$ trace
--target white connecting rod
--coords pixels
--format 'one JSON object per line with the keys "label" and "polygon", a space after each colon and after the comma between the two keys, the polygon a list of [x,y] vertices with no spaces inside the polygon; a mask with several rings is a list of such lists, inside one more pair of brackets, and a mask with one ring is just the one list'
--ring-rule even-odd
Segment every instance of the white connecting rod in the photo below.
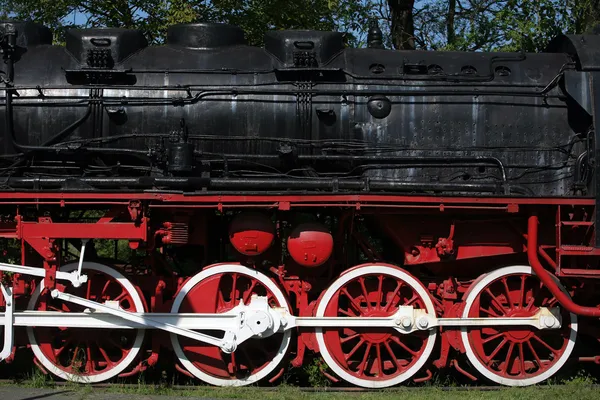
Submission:
{"label": "white connecting rod", "polygon": [[167,331],[186,337],[220,347],[225,346],[224,340],[173,325],[166,322],[157,321],[140,314],[130,312],[117,308],[102,304],[76,296],[65,293],[55,289],[51,293],[52,297],[93,309],[117,316],[125,320],[129,321],[150,327]]}
{"label": "white connecting rod", "polygon": [[[46,270],[44,268],[40,268],[34,267],[17,265],[4,263],[0,263],[0,271],[16,273],[20,274],[40,277],[44,278],[46,274]],[[56,271],[56,280],[68,281],[75,287],[79,287],[83,283],[87,282],[87,276],[83,275],[79,276],[77,271],[70,272],[66,272]]]}
{"label": "white connecting rod", "polygon": [[[556,329],[561,327],[561,318],[559,309],[540,308],[536,314],[530,317],[468,318],[437,318],[428,314],[423,309],[415,309],[411,306],[400,306],[394,315],[387,317],[295,317],[282,308],[271,308],[265,297],[253,296],[249,305],[240,304],[229,311],[221,314],[197,314],[143,313],[128,312],[120,308],[118,302],[109,302],[102,304],[53,289],[52,296],[67,302],[74,303],[95,311],[78,313],[67,313],[43,311],[31,311],[12,313],[12,308],[7,307],[7,312],[0,315],[0,325],[4,325],[12,331],[12,326],[53,326],[83,328],[114,329],[159,329],[218,347],[229,353],[234,351],[242,343],[252,337],[265,338],[275,333],[299,327],[310,328],[341,328],[345,327],[366,328],[391,328],[402,334],[432,329],[438,327],[458,327],[463,328],[489,326],[528,326],[538,329]],[[193,330],[215,330],[224,332],[223,338],[216,338]],[[10,298],[8,292],[3,288],[4,298]]]}

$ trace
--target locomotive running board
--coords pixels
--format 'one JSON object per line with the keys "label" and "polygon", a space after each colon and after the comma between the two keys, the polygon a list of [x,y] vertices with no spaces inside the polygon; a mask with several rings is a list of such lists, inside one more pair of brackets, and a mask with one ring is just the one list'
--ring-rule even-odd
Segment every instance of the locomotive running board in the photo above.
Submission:
{"label": "locomotive running board", "polygon": [[[530,317],[468,318],[437,318],[411,306],[400,306],[397,313],[389,317],[360,318],[356,317],[297,317],[290,315],[285,309],[269,307],[266,297],[253,296],[249,305],[240,304],[226,313],[218,314],[137,313],[122,310],[117,302],[109,302],[102,304],[53,289],[51,293],[53,297],[85,307],[89,310],[95,310],[81,313],[68,313],[41,311],[30,311],[13,313],[12,306],[5,314],[0,313],[0,324],[4,325],[10,339],[10,347],[12,351],[12,331],[14,326],[54,326],[80,328],[119,329],[158,329],[220,347],[226,353],[234,352],[238,345],[251,338],[266,338],[276,333],[300,327],[321,329],[346,327],[365,328],[392,328],[403,334],[433,329],[437,327],[450,327],[463,328],[489,326],[529,326],[538,329],[559,329],[562,323],[559,309],[540,308],[536,314]],[[194,331],[194,329],[224,331],[224,337],[218,338]],[[12,295],[3,291],[3,296],[8,299]]]}

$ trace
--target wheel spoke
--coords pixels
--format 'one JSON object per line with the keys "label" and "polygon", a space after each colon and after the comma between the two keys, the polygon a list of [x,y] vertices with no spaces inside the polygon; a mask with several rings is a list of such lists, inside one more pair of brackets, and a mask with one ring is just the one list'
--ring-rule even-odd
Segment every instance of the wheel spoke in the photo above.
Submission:
{"label": "wheel spoke", "polygon": [[383,362],[381,352],[381,347],[380,343],[377,343],[376,346],[376,353],[378,369],[378,373],[380,376],[383,375]]}
{"label": "wheel spoke", "polygon": [[402,305],[405,306],[409,306],[417,300],[419,299],[419,296],[416,294],[414,294],[407,302]]}
{"label": "wheel spoke", "polygon": [[398,294],[401,288],[402,284],[402,282],[398,280],[397,285],[390,298],[389,301],[384,310],[384,311],[388,312],[391,307],[393,303],[394,305],[394,300]]}
{"label": "wheel spoke", "polygon": [[502,315],[506,315],[506,311],[507,311],[504,307],[499,301],[496,297],[491,291],[489,287],[485,290],[491,298],[492,300],[491,304],[495,305],[497,309]]}
{"label": "wheel spoke", "polygon": [[543,364],[539,357],[530,340],[528,340],[527,343],[530,350],[537,364],[540,369],[543,367]]}
{"label": "wheel spoke", "polygon": [[383,275],[379,275],[379,280],[377,296],[377,304],[376,308],[379,310],[381,309],[383,301]]}
{"label": "wheel spoke", "polygon": [[365,340],[361,338],[360,340],[349,353],[345,355],[345,358],[347,362],[366,341]]}
{"label": "wheel spoke", "polygon": [[370,303],[368,293],[365,285],[364,278],[365,277],[361,277],[360,279],[359,277],[359,281],[361,288],[365,301],[368,310],[370,310],[372,308]]}
{"label": "wheel spoke", "polygon": [[505,333],[503,332],[499,332],[499,333],[492,335],[486,338],[481,341],[483,344],[487,343],[501,337],[505,335]]}
{"label": "wheel spoke", "polygon": [[557,350],[553,348],[543,340],[535,334],[534,333],[533,338],[555,355],[559,354]]}
{"label": "wheel spoke", "polygon": [[233,279],[232,285],[230,297],[230,303],[234,305],[236,304],[235,301],[235,297],[237,281],[237,277],[238,277],[237,273],[233,273],[232,276],[232,281]]}
{"label": "wheel spoke", "polygon": [[359,368],[358,375],[364,375],[364,371],[368,362],[368,359],[370,351],[372,347],[372,345],[373,344],[369,343],[367,344],[367,348],[364,354],[362,361],[359,365]]}
{"label": "wheel spoke", "polygon": [[340,339],[340,343],[342,343],[342,344],[357,338],[361,336],[360,335],[359,333],[354,333],[356,334],[353,334],[344,338],[342,338]]}
{"label": "wheel spoke", "polygon": [[508,349],[507,354],[505,359],[503,372],[508,374],[508,370],[511,356],[512,355],[515,344],[511,342]]}
{"label": "wheel spoke", "polygon": [[346,296],[357,312],[361,315],[363,314],[363,311],[359,304],[356,302],[355,298],[351,296],[346,288],[344,288],[343,287],[342,292]]}
{"label": "wheel spoke", "polygon": [[525,375],[526,373],[525,368],[525,361],[524,354],[523,343],[518,343],[519,351],[519,355],[521,370],[521,375]]}
{"label": "wheel spoke", "polygon": [[488,365],[492,362],[494,358],[498,353],[505,345],[508,341],[505,337],[502,341],[496,348],[489,356],[486,362],[487,366]]}
{"label": "wheel spoke", "polygon": [[397,337],[396,336],[392,336],[391,338],[392,340],[406,351],[412,355],[415,356],[417,355],[417,352],[411,349],[405,344]]}
{"label": "wheel spoke", "polygon": [[108,355],[103,347],[99,345],[97,345],[97,347],[100,353],[106,362],[109,366],[114,364]]}
{"label": "wheel spoke", "polygon": [[508,305],[509,309],[512,308],[512,304],[510,292],[506,278],[505,276],[503,279],[502,277],[502,281],[506,294],[506,301]]}
{"label": "wheel spoke", "polygon": [[93,362],[93,360],[90,347],[88,342],[86,342],[86,372],[90,373],[94,371]]}
{"label": "wheel spoke", "polygon": [[525,304],[525,287],[526,275],[521,275],[521,285],[520,294],[519,307],[523,308],[523,307]]}
{"label": "wheel spoke", "polygon": [[72,340],[73,339],[67,339],[60,348],[56,349],[53,350],[53,351],[55,358],[58,358],[69,345],[71,344]]}
{"label": "wheel spoke", "polygon": [[244,305],[245,304],[249,304],[253,291],[258,282],[257,281],[256,279],[252,279],[252,282],[246,293],[246,294],[243,298]]}
{"label": "wheel spoke", "polygon": [[398,358],[394,353],[388,342],[387,341],[383,343],[385,347],[395,364],[398,369],[398,370],[402,370],[402,366],[400,363]]}
{"label": "wheel spoke", "polygon": [[357,317],[357,315],[352,312],[351,309],[345,310],[344,311],[341,307],[340,309],[339,307],[338,312],[345,315],[349,317]]}
{"label": "wheel spoke", "polygon": [[482,307],[479,307],[480,311],[481,311],[493,317],[501,317],[491,309],[486,309]]}

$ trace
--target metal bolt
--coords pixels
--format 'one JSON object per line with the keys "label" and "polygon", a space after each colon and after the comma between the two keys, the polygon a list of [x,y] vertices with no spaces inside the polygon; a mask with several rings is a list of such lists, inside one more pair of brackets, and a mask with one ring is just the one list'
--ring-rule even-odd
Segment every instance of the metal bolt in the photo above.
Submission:
{"label": "metal bolt", "polygon": [[411,318],[407,317],[406,317],[402,319],[402,326],[407,329],[411,327],[412,326],[412,322]]}
{"label": "metal bolt", "polygon": [[395,325],[400,326],[402,322],[401,319],[397,318],[399,319],[395,319],[394,321]]}
{"label": "metal bolt", "polygon": [[542,318],[542,323],[548,328],[550,328],[554,326],[555,322],[554,318],[550,316],[545,316],[543,317]]}
{"label": "metal bolt", "polygon": [[421,317],[418,322],[419,327],[423,329],[427,328],[429,326],[429,322],[427,318],[425,317]]}

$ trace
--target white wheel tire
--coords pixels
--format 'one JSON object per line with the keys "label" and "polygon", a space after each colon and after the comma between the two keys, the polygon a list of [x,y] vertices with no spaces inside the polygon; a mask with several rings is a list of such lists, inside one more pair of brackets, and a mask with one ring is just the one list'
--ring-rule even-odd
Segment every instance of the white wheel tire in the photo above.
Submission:
{"label": "white wheel tire", "polygon": [[[539,375],[534,377],[523,379],[511,379],[500,376],[492,372],[484,366],[475,353],[468,339],[468,329],[465,327],[461,328],[461,338],[466,351],[466,355],[473,366],[486,378],[496,383],[508,386],[527,386],[539,383],[549,378],[559,371],[569,358],[575,345],[578,327],[577,322],[577,316],[571,312],[571,331],[568,344],[564,352],[559,359],[551,368]],[[518,274],[526,274],[536,276],[530,266],[511,266],[495,270],[482,276],[481,278],[477,279],[469,290],[466,297],[463,318],[468,317],[472,304],[480,293],[488,284],[505,275]],[[561,287],[564,293],[569,294]],[[553,277],[558,282],[558,278]]]}
{"label": "white wheel tire", "polygon": [[[34,333],[34,327],[28,327],[27,332],[32,351],[44,368],[54,375],[64,380],[82,383],[96,383],[108,380],[118,375],[122,372],[131,364],[138,354],[141,349],[144,337],[145,331],[140,329],[137,333],[134,343],[128,355],[116,366],[107,371],[95,375],[83,376],[66,372],[59,368],[44,355],[37,342]],[[144,312],[143,302],[135,287],[121,273],[110,267],[100,264],[92,262],[83,262],[83,272],[90,270],[98,271],[110,276],[119,282],[131,296],[135,307],[136,312]],[[43,279],[33,294],[28,305],[28,310],[33,310],[44,287]],[[60,271],[67,272],[75,271],[78,267],[77,262],[61,266]]]}
{"label": "white wheel tire", "polygon": [[[282,342],[275,357],[268,366],[265,367],[257,373],[245,379],[222,379],[206,373],[195,366],[186,356],[179,342],[177,334],[170,334],[173,349],[178,358],[185,368],[197,378],[209,384],[219,386],[243,386],[252,384],[262,379],[271,373],[281,362],[286,353],[290,343],[292,331],[288,330],[283,333]],[[207,268],[194,276],[186,282],[177,295],[172,306],[171,313],[177,313],[182,303],[189,291],[201,281],[215,275],[225,273],[240,273],[251,277],[257,280],[267,288],[275,297],[281,306],[290,311],[285,295],[269,277],[255,270],[236,264],[222,264]]]}
{"label": "white wheel tire", "polygon": [[[411,287],[424,301],[426,309],[429,314],[435,315],[435,309],[429,294],[420,282],[405,271],[396,267],[381,265],[366,265],[343,274],[326,290],[318,305],[316,313],[316,317],[323,317],[327,306],[334,294],[343,286],[350,281],[362,275],[369,274],[383,274],[399,278],[411,286]],[[427,341],[425,348],[421,357],[415,364],[402,374],[389,380],[380,381],[363,379],[358,378],[350,374],[337,364],[333,357],[327,349],[322,328],[316,328],[316,336],[320,351],[323,358],[331,370],[337,375],[348,382],[361,387],[368,388],[385,388],[399,384],[410,378],[421,369],[429,357],[433,349],[435,342],[437,333],[437,329],[431,329]]]}

